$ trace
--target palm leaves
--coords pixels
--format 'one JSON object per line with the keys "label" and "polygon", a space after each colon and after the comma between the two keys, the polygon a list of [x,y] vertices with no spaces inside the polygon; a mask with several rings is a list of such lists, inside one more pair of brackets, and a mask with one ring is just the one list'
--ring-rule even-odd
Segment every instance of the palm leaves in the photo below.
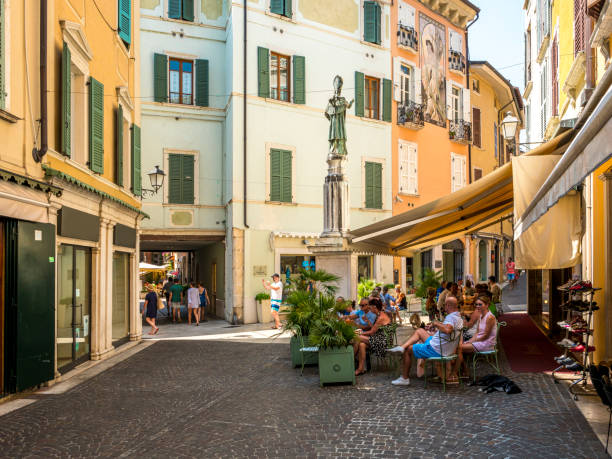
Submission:
{"label": "palm leaves", "polygon": [[356,334],[354,328],[348,323],[341,320],[335,315],[328,315],[316,320],[310,332],[309,337],[310,344],[319,347],[319,349],[325,349],[348,346],[355,337]]}
{"label": "palm leaves", "polygon": [[441,284],[443,274],[442,271],[437,272],[431,269],[427,268],[424,271],[422,280],[417,282],[417,288],[415,293],[417,297],[426,298],[427,294],[427,289],[430,287],[437,289]]}
{"label": "palm leaves", "polygon": [[369,296],[376,286],[381,285],[381,284],[372,279],[363,278],[358,285],[358,299],[360,300]]}
{"label": "palm leaves", "polygon": [[328,295],[334,295],[338,288],[336,284],[340,278],[335,275],[322,270],[313,271],[309,270],[299,269],[297,277],[290,280],[291,284],[289,288],[292,292],[297,290],[314,292],[316,294],[320,293]]}

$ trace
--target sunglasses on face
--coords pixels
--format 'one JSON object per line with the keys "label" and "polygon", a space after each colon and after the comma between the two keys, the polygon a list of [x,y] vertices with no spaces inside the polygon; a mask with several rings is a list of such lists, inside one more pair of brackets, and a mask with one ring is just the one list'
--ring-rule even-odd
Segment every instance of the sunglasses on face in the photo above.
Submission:
{"label": "sunglasses on face", "polygon": [[484,303],[480,302],[476,302],[475,305],[478,306],[482,306],[480,307],[484,306]]}

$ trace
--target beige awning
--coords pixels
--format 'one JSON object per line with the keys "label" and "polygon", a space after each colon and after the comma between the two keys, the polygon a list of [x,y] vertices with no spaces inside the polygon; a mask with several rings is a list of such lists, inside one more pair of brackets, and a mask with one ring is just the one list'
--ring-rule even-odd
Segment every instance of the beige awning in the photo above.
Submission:
{"label": "beige awning", "polygon": [[[391,217],[368,226],[351,231],[351,247],[356,250],[373,251],[384,254],[400,256],[408,256],[416,249],[444,243],[481,230],[502,219],[511,217],[513,210],[513,183],[512,164],[508,163],[477,181],[455,192],[396,216]],[[568,131],[527,153],[526,156],[559,155],[563,153],[573,134],[572,130]]]}

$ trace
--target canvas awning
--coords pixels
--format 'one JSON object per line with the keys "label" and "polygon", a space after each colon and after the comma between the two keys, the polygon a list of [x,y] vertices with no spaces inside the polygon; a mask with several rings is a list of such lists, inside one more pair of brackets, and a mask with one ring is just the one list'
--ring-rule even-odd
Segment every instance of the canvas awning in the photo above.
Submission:
{"label": "canvas awning", "polygon": [[[455,192],[406,212],[358,229],[351,231],[351,246],[354,250],[373,251],[377,253],[399,256],[409,256],[414,250],[425,247],[440,244],[480,231],[494,223],[511,216],[513,212],[513,181],[512,164],[508,163],[477,181]],[[542,155],[562,155],[574,132],[568,131],[526,154],[527,156]]]}

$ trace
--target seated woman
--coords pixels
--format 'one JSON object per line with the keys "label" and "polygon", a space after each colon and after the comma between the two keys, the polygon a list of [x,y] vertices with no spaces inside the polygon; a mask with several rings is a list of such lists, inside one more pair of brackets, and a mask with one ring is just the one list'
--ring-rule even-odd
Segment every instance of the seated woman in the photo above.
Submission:
{"label": "seated woman", "polygon": [[358,357],[358,367],[355,372],[357,376],[365,373],[366,349],[370,348],[375,355],[382,357],[385,355],[387,347],[387,336],[384,328],[391,324],[392,321],[388,314],[383,310],[383,304],[379,298],[370,298],[369,303],[370,310],[377,315],[376,321],[370,330],[359,333],[353,344],[355,353]]}
{"label": "seated woman", "polygon": [[463,361],[463,354],[472,354],[475,352],[481,352],[495,349],[497,329],[497,321],[495,317],[489,310],[489,306],[491,302],[491,294],[488,292],[479,292],[475,302],[476,310],[473,315],[479,315],[477,325],[476,334],[467,341],[462,343],[458,350],[458,356],[457,363],[455,367],[453,377],[457,377],[457,372]]}

